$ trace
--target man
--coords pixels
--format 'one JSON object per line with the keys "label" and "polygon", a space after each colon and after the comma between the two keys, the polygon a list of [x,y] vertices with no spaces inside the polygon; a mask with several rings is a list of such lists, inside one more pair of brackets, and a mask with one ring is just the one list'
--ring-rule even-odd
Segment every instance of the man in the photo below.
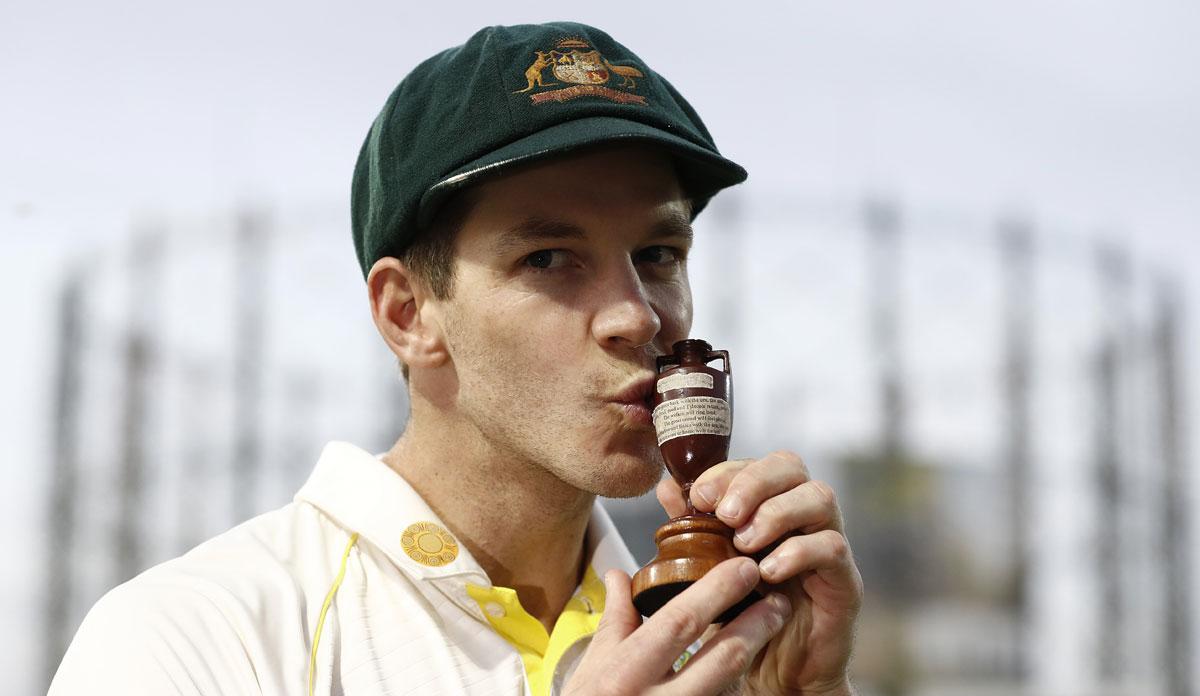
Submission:
{"label": "man", "polygon": [[[862,591],[833,494],[790,453],[719,464],[691,488],[691,503],[735,528],[737,549],[763,557],[727,560],[644,622],[631,604],[629,573],[637,569],[595,496],[637,496],[656,484],[663,472],[648,408],[656,357],[687,336],[693,314],[685,262],[693,240],[690,222],[717,190],[745,179],[744,170],[720,156],[698,116],[674,89],[627,49],[591,26],[560,24],[490,28],[417,67],[394,92],[368,134],[354,175],[354,237],[377,327],[408,378],[412,411],[406,431],[390,451],[378,458],[344,443],[331,443],[293,504],[249,522],[115,589],[88,615],[53,684],[50,693],[193,694],[522,694],[852,693],[846,670]],[[709,628],[714,618],[759,586],[768,594],[727,625]],[[656,490],[669,516],[686,511],[679,487],[667,478]]]}

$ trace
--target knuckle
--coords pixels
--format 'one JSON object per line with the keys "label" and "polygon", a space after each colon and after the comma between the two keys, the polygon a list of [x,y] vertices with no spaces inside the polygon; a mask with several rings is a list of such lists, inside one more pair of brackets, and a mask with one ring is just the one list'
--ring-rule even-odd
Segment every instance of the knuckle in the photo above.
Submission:
{"label": "knuckle", "polygon": [[767,456],[767,458],[773,458],[785,461],[793,461],[791,462],[799,461],[800,457],[795,452],[784,449],[771,451]]}
{"label": "knuckle", "polygon": [[778,567],[773,571],[773,577],[790,576],[796,568],[802,566],[806,554],[803,545],[801,536],[792,536],[783,541],[768,555]]}
{"label": "knuckle", "polygon": [[714,465],[707,469],[698,476],[694,483],[709,482],[715,482],[735,476],[745,465],[745,460],[728,460]]}
{"label": "knuckle", "polygon": [[781,560],[789,560],[792,565],[802,564],[809,555],[809,537],[806,535],[797,535],[789,538],[780,544],[777,553]]}
{"label": "knuckle", "polygon": [[740,459],[726,460],[715,465],[709,470],[725,475],[735,474],[741,471],[751,464],[755,460],[742,458]]}
{"label": "knuckle", "polygon": [[830,532],[826,542],[828,550],[832,558],[838,561],[843,561],[850,558],[851,552],[847,538],[843,534],[835,532]]}
{"label": "knuckle", "polygon": [[727,667],[730,673],[737,675],[746,672],[751,666],[753,654],[749,646],[745,641],[739,640],[730,641],[726,646],[723,662]]}
{"label": "knuckle", "polygon": [[660,624],[661,630],[672,636],[695,636],[700,634],[706,627],[701,625],[701,620],[689,611],[678,608],[665,607],[658,612],[662,617]]}
{"label": "knuckle", "polygon": [[862,609],[865,599],[865,589],[862,578],[860,573],[856,569],[852,576],[852,580],[853,600],[850,606],[856,613]]}
{"label": "knuckle", "polygon": [[735,474],[730,480],[728,488],[729,493],[736,492],[744,497],[755,498],[760,498],[766,495],[769,486],[767,478],[760,467],[746,467]]}
{"label": "knuckle", "polygon": [[761,503],[753,516],[752,521],[758,534],[782,532],[783,519],[787,513],[786,504],[777,498],[769,498]]}
{"label": "knuckle", "polygon": [[820,480],[814,480],[807,483],[810,488],[819,505],[825,508],[831,508],[836,507],[837,501],[836,493],[832,487],[827,482]]}
{"label": "knuckle", "polygon": [[806,470],[808,470],[801,456],[793,451],[780,449],[782,450],[776,450],[768,454],[766,458],[774,460],[781,464]]}

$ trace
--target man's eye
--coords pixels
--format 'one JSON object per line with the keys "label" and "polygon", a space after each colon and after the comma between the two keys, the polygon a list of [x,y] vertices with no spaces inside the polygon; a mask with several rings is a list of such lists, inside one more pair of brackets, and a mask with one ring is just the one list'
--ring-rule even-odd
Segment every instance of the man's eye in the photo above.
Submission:
{"label": "man's eye", "polygon": [[678,262],[683,259],[683,255],[680,250],[673,247],[656,245],[638,251],[634,260],[640,263],[663,264],[669,264]]}
{"label": "man's eye", "polygon": [[568,261],[568,256],[566,251],[562,250],[540,250],[528,255],[523,262],[528,266],[539,269],[550,269],[564,266]]}

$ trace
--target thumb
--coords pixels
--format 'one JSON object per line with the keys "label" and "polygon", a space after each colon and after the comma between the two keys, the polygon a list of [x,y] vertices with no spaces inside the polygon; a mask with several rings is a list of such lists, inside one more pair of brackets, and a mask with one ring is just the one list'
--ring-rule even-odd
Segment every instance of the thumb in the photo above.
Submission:
{"label": "thumb", "polygon": [[688,508],[680,486],[671,476],[665,476],[657,485],[655,491],[658,501],[671,519],[687,514]]}
{"label": "thumb", "polygon": [[593,638],[592,643],[614,644],[623,640],[641,625],[641,615],[632,604],[631,591],[631,580],[628,574],[619,570],[609,570],[604,577],[606,595],[604,608],[601,619]]}

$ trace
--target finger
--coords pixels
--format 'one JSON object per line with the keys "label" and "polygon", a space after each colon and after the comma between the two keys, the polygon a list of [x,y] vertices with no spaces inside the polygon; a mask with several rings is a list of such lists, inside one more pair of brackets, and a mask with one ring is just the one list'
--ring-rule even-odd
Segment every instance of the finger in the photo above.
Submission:
{"label": "finger", "polygon": [[710,640],[704,644],[699,654],[689,660],[686,669],[681,670],[672,680],[673,692],[686,693],[698,693],[707,685],[710,692],[724,693],[712,687],[719,686],[722,690],[728,687],[750,668],[759,652],[782,628],[791,612],[791,604],[782,594],[773,593],[765,599],[757,602],[746,610],[734,621],[725,626]]}
{"label": "finger", "polygon": [[810,533],[826,529],[842,532],[842,518],[834,490],[823,481],[809,481],[766,500],[759,505],[745,525],[735,530],[734,541],[735,547],[744,553],[754,553],[792,532]]}
{"label": "finger", "polygon": [[687,505],[679,485],[671,476],[661,479],[655,490],[657,498],[671,520],[688,513]]}
{"label": "finger", "polygon": [[751,558],[739,557],[724,561],[707,572],[700,580],[671,600],[648,619],[626,641],[627,650],[625,663],[632,676],[637,679],[666,675],[671,666],[687,646],[694,642],[722,612],[746,596],[760,580],[758,568]]}
{"label": "finger", "polygon": [[610,570],[603,576],[606,594],[604,610],[592,640],[593,645],[614,645],[629,636],[641,623],[641,616],[632,603],[630,577],[621,570]]}
{"label": "finger", "polygon": [[696,480],[690,490],[690,498],[693,505],[700,512],[713,512],[729,484],[737,473],[754,461],[751,459],[728,460],[717,464],[704,471]]}
{"label": "finger", "polygon": [[766,500],[809,481],[809,473],[802,459],[792,452],[778,451],[752,462],[740,470],[729,483],[715,511],[718,518],[735,529],[744,525],[757,507]]}
{"label": "finger", "polygon": [[861,579],[854,563],[849,545],[844,535],[831,529],[810,534],[794,536],[784,541],[759,564],[760,573],[765,581],[771,584],[777,584],[804,573],[812,573],[835,593],[851,595],[861,591]]}

